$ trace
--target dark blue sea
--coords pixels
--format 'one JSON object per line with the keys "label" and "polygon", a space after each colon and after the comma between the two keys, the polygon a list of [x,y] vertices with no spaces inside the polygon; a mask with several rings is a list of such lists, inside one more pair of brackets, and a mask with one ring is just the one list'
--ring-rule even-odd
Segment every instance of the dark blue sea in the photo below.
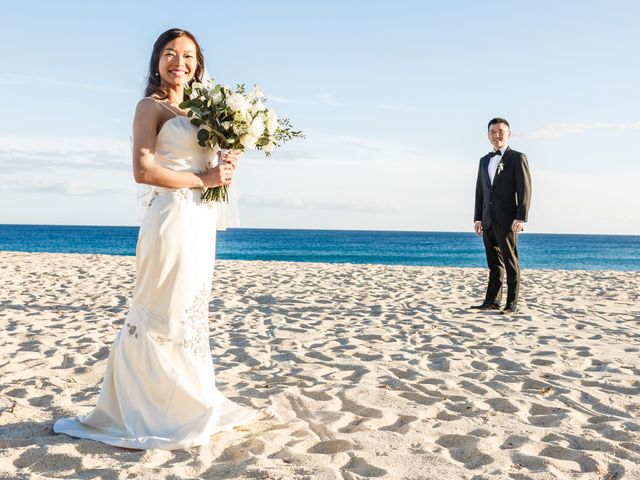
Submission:
{"label": "dark blue sea", "polygon": [[[252,229],[241,228],[218,233],[217,258],[224,259],[403,265],[465,267],[482,267],[486,266],[482,241],[472,233],[320,230]],[[518,245],[523,268],[640,271],[640,236],[532,234],[527,233],[520,236]],[[30,252],[71,253],[91,253],[117,255],[135,255],[138,227],[66,226],[36,225],[0,225],[0,250]]]}

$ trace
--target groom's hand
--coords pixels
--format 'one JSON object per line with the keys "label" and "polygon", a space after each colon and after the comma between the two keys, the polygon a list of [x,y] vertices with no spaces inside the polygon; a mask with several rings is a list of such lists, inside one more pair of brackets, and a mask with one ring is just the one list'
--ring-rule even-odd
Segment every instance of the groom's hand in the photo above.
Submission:
{"label": "groom's hand", "polygon": [[480,221],[476,221],[474,225],[474,230],[477,236],[482,236],[483,229],[482,228],[482,222]]}
{"label": "groom's hand", "polygon": [[523,229],[523,221],[521,220],[514,220],[512,224],[512,231],[516,233],[521,232]]}

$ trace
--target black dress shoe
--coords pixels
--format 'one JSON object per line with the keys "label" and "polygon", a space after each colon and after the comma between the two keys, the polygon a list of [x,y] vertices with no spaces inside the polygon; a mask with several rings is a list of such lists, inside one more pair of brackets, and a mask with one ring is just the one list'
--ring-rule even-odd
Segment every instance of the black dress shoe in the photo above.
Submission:
{"label": "black dress shoe", "polygon": [[510,303],[500,312],[503,314],[514,314],[518,313],[519,309],[518,305],[515,303]]}
{"label": "black dress shoe", "polygon": [[494,302],[485,302],[480,305],[472,306],[471,309],[488,310],[500,310],[500,307],[501,308],[499,304]]}

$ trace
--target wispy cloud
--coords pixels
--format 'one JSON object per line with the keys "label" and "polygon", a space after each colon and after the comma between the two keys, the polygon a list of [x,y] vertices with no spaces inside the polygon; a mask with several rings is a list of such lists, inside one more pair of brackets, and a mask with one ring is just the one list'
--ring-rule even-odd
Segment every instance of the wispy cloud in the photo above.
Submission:
{"label": "wispy cloud", "polygon": [[379,106],[381,109],[396,112],[407,112],[412,111],[415,109],[409,106],[392,104],[384,104]]}
{"label": "wispy cloud", "polygon": [[[316,100],[310,101],[311,100],[306,101],[296,100],[284,97],[267,95],[267,101],[290,105],[305,105],[309,106],[318,105],[324,105],[340,107],[345,106],[351,106],[348,104],[337,100],[333,94],[329,93],[322,93],[316,96]],[[414,107],[405,105],[395,104],[384,104],[380,105],[377,105],[377,108],[388,111],[397,112],[406,112],[415,111]]]}
{"label": "wispy cloud", "polygon": [[9,173],[23,171],[32,171],[55,168],[110,170],[130,170],[130,149],[127,142],[122,142],[98,140],[94,141],[88,140],[37,140],[29,138],[22,138],[0,137],[0,164],[4,173]]}
{"label": "wispy cloud", "polygon": [[333,95],[329,93],[323,93],[318,95],[315,100],[307,100],[303,101],[279,96],[275,96],[267,95],[267,100],[272,102],[290,105],[305,105],[309,106],[318,105],[341,106],[347,106],[344,103],[337,101]]}
{"label": "wispy cloud", "polygon": [[300,102],[286,98],[277,96],[267,96],[267,101],[272,101],[277,103],[288,104],[301,104],[301,102]]}
{"label": "wispy cloud", "polygon": [[595,130],[611,130],[620,131],[640,129],[640,122],[629,124],[613,124],[596,121],[597,122],[588,123],[566,124],[568,123],[546,125],[514,136],[519,137],[535,139],[556,138],[567,135],[581,134],[588,131]]}
{"label": "wispy cloud", "polygon": [[348,136],[344,136],[342,137],[338,137],[338,142],[363,149],[369,151],[379,152],[383,152],[387,150],[393,149],[393,147],[389,145],[382,142]]}
{"label": "wispy cloud", "polygon": [[[322,156],[309,151],[298,150],[276,149],[266,161],[287,161],[316,160],[323,160]],[[265,161],[264,154],[261,152],[253,151],[245,154],[247,160],[263,162]]]}
{"label": "wispy cloud", "polygon": [[381,161],[386,162],[393,160],[394,164],[407,166],[411,164],[419,164],[439,162],[448,157],[428,152],[414,146],[392,141],[346,135],[336,135],[315,131],[307,137],[309,141],[305,146],[310,148],[311,155],[302,158],[318,159],[335,164],[368,162],[368,163]]}
{"label": "wispy cloud", "polygon": [[135,91],[130,89],[105,85],[89,83],[64,80],[40,76],[8,73],[2,73],[0,76],[0,83],[13,85],[38,84],[42,84],[55,85],[88,90],[105,93],[135,93]]}
{"label": "wispy cloud", "polygon": [[337,101],[333,95],[329,93],[323,93],[319,95],[320,101],[322,104],[332,106],[346,106],[346,104],[341,102]]}
{"label": "wispy cloud", "polygon": [[54,194],[78,196],[100,196],[127,193],[125,189],[99,187],[94,185],[75,182],[62,182],[48,181],[2,180],[0,183],[0,191],[5,192],[14,192],[40,194]]}
{"label": "wispy cloud", "polygon": [[372,214],[389,213],[396,211],[394,207],[387,205],[384,206],[357,204],[345,202],[315,201],[309,201],[291,198],[267,197],[248,195],[243,195],[239,200],[240,205],[244,205],[257,207],[278,208],[301,210],[326,210]]}

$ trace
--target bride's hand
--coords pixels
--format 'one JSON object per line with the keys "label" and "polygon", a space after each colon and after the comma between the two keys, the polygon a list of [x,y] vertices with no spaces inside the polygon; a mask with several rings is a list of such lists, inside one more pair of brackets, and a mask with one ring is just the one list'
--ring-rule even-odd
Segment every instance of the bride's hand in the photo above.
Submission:
{"label": "bride's hand", "polygon": [[222,156],[222,160],[232,165],[234,170],[237,168],[237,164],[238,158],[242,151],[237,149],[234,149],[229,151],[229,152]]}
{"label": "bride's hand", "polygon": [[196,175],[201,178],[204,188],[211,188],[230,184],[232,180],[234,167],[231,163],[221,164],[207,170],[203,173]]}

